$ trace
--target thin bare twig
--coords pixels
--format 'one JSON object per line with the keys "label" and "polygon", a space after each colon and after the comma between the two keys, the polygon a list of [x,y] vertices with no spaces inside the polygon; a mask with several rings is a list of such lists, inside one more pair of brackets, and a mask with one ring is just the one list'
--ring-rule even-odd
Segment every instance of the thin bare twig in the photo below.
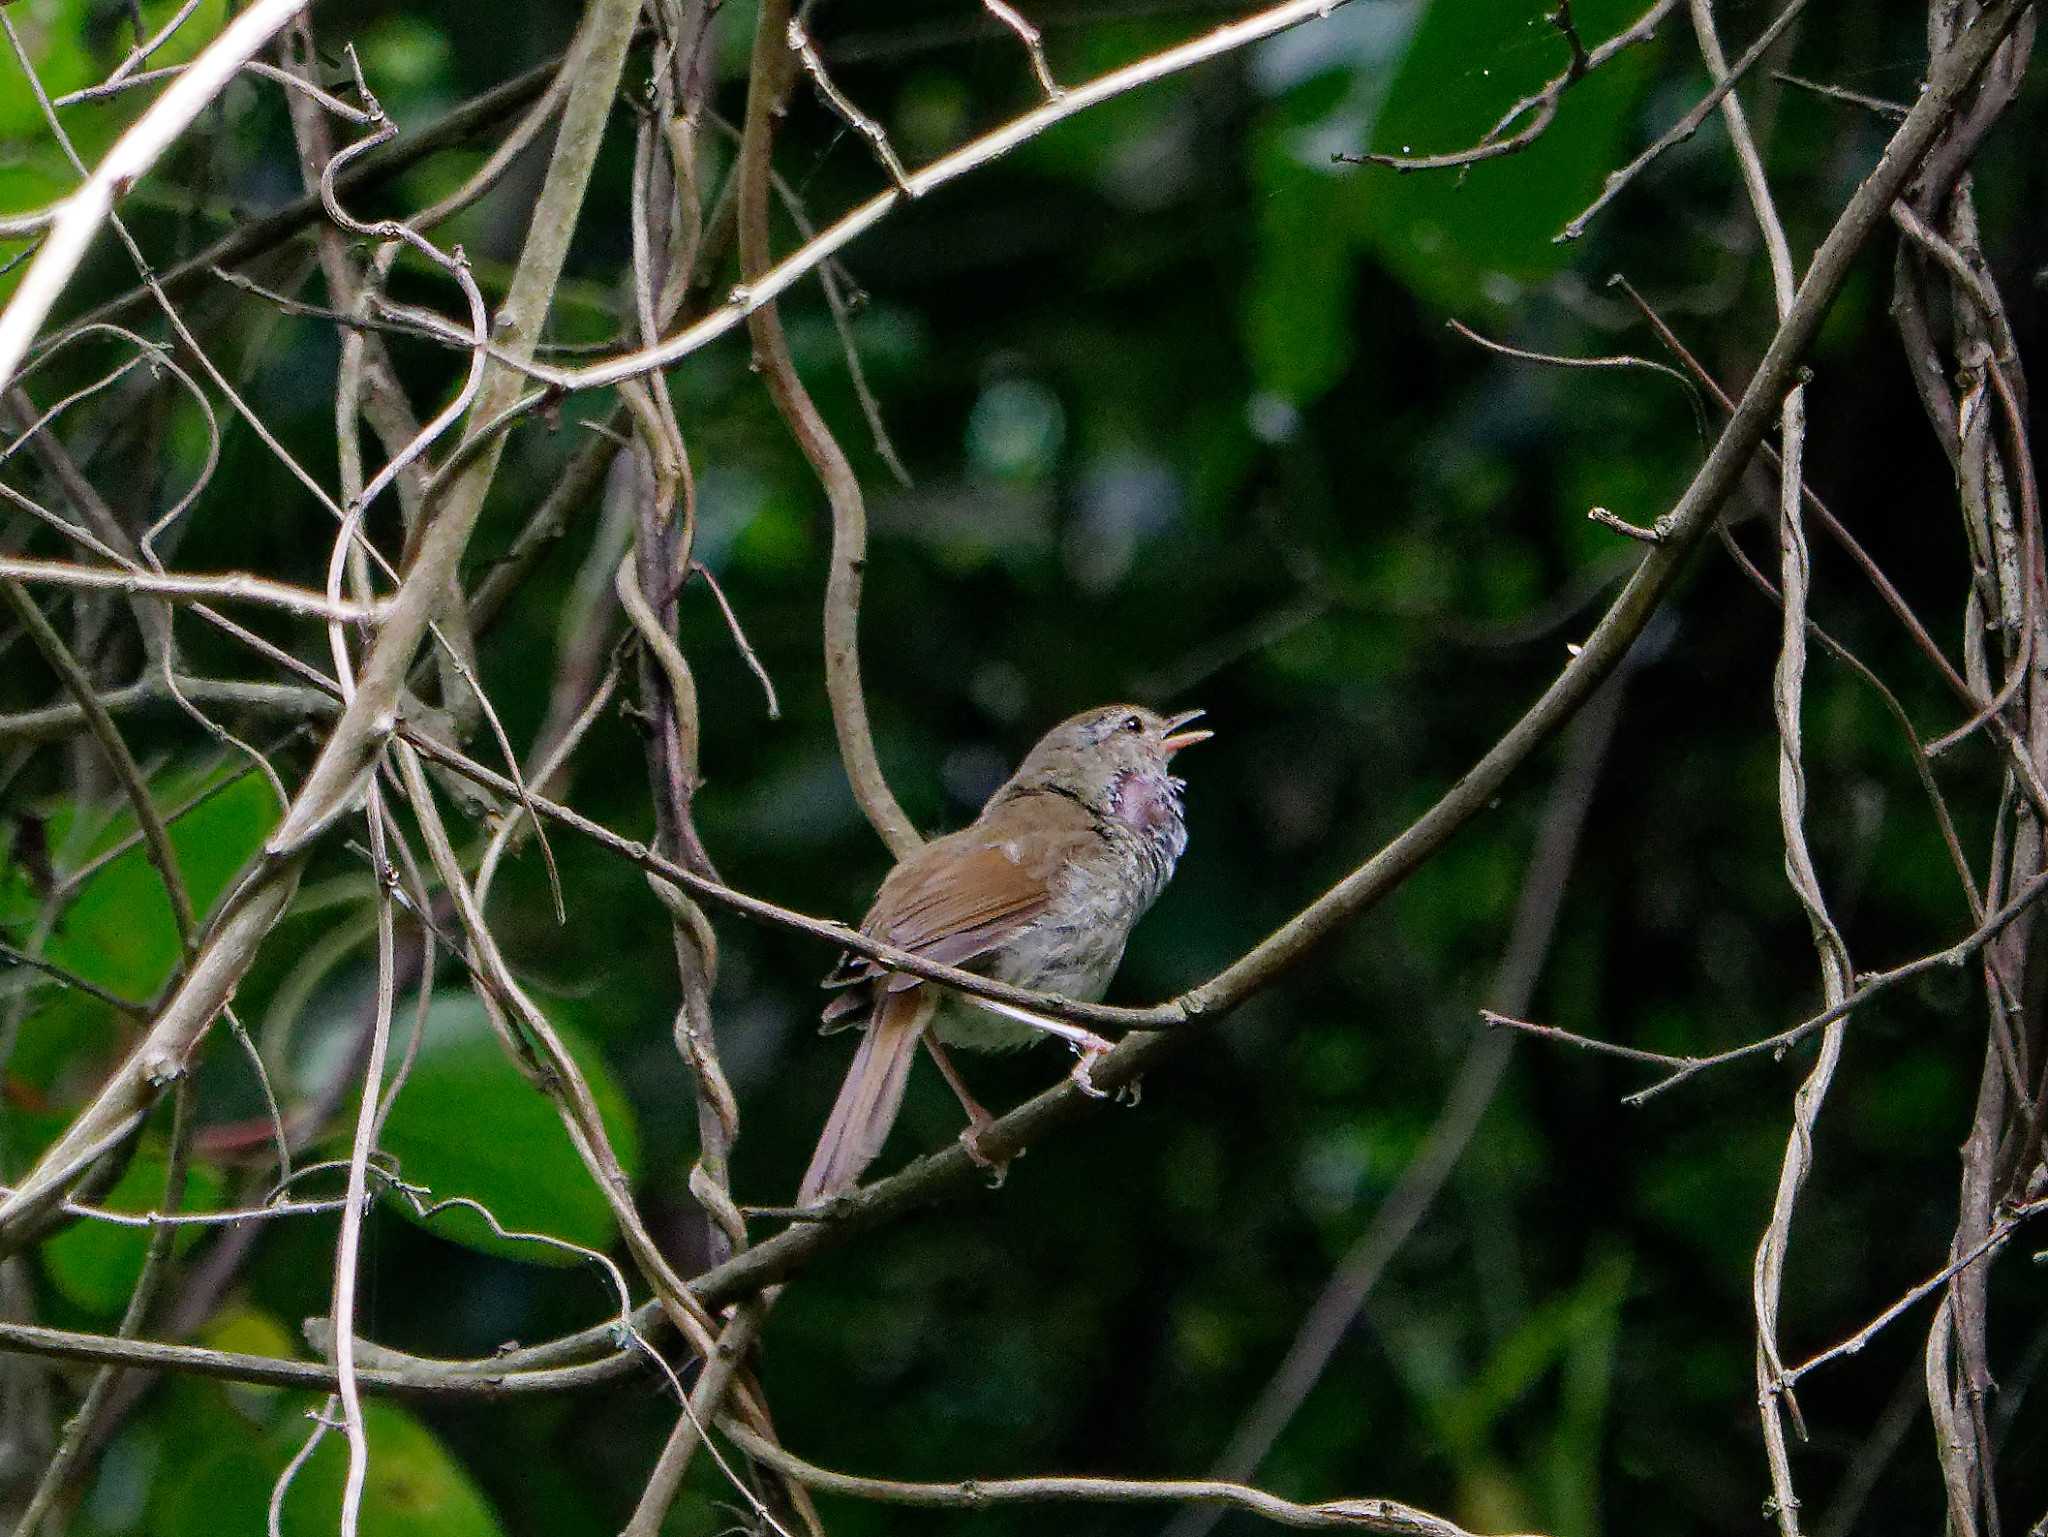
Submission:
{"label": "thin bare twig", "polygon": [[800,20],[792,14],[784,27],[787,46],[796,54],[815,87],[831,108],[859,137],[865,139],[897,188],[909,196],[917,195],[910,185],[907,173],[880,124],[860,111],[834,84]]}
{"label": "thin bare twig", "polygon": [[[292,893],[310,843],[355,802],[374,769],[406,672],[473,530],[503,439],[493,436],[490,448],[456,479],[424,539],[366,658],[356,697],[346,708],[260,860],[233,889],[192,968],[168,997],[144,1042],[33,1171],[0,1206],[0,1226],[44,1206],[155,1097],[155,1075],[164,1064],[180,1062],[202,1036]],[[536,202],[530,234],[506,302],[501,338],[514,347],[531,348],[553,294],[633,31],[635,0],[594,0],[583,22],[592,43],[581,53],[547,179]],[[227,33],[241,39],[251,17],[275,15],[281,27],[297,8],[260,0]],[[487,376],[479,412],[494,406],[493,381]],[[158,107],[198,76],[189,74],[172,87]]]}
{"label": "thin bare twig", "polygon": [[2017,917],[2029,910],[2048,888],[2048,872],[2043,872],[1990,915],[1970,934],[1947,947],[1884,971],[1864,972],[1857,979],[1853,993],[1787,1029],[1721,1052],[1703,1056],[1681,1056],[1635,1048],[1484,1010],[1480,1013],[1488,1024],[1602,1054],[1673,1070],[1669,1076],[1625,1097],[1625,1103],[1640,1104],[1705,1071],[1759,1055],[1777,1056],[1811,1035],[1843,1019],[1875,997],[1929,971],[1959,967],[1999,936]]}
{"label": "thin bare twig", "polygon": [[37,971],[63,986],[93,998],[132,1018],[147,1018],[148,1005],[121,997],[93,982],[41,957],[0,942],[0,967],[21,966]]}
{"label": "thin bare twig", "polygon": [[1708,116],[1727,99],[1738,83],[1779,38],[1803,10],[1807,0],[1788,0],[1787,4],[1735,63],[1719,75],[1712,89],[1670,129],[1625,166],[1607,176],[1597,197],[1554,237],[1559,243],[1577,240],[1594,219],[1641,171],[1668,149],[1691,138]]}
{"label": "thin bare twig", "polygon": [[335,1257],[331,1315],[335,1321],[334,1351],[339,1398],[349,1453],[340,1518],[341,1537],[355,1537],[368,1469],[368,1447],[356,1377],[354,1326],[362,1225],[368,1209],[367,1171],[373,1148],[395,997],[395,935],[380,789],[373,780],[369,788],[366,814],[374,877],[377,942],[376,997],[359,1107],[348,1162],[347,1187]]}
{"label": "thin bare twig", "polygon": [[[1374,153],[1333,155],[1333,161],[1356,164],[1373,163],[1404,172],[1459,168],[1516,153],[1534,143],[1552,125],[1567,90],[1622,51],[1652,41],[1658,28],[1677,7],[1678,0],[1657,0],[1625,29],[1590,50],[1584,46],[1571,15],[1570,0],[1563,0],[1547,18],[1566,43],[1570,54],[1566,67],[1537,90],[1514,103],[1473,146],[1466,149],[1419,156]],[[1523,126],[1509,132],[1520,121]]]}
{"label": "thin bare twig", "polygon": [[2040,1202],[2032,1202],[2002,1212],[1990,1233],[1927,1280],[1914,1286],[1854,1334],[1785,1371],[1774,1386],[1782,1392],[1820,1366],[1860,1352],[1873,1338],[1925,1297],[1948,1285],[1960,1272],[1988,1258],[2011,1237],[2025,1220],[2045,1209]]}
{"label": "thin bare twig", "polygon": [[[121,1373],[111,1362],[97,1371],[35,1490],[15,1532],[15,1537],[34,1537],[78,1467]],[[167,1274],[176,1233],[172,1226],[155,1226],[145,1251],[142,1270],[129,1296],[115,1338],[126,1341],[138,1335],[158,1297]],[[173,1096],[172,1119],[161,1203],[167,1212],[175,1212],[183,1203],[187,1179],[195,1093],[190,1075],[183,1076]]]}
{"label": "thin bare twig", "polygon": [[[859,664],[858,619],[866,555],[866,508],[858,477],[798,376],[778,312],[772,304],[760,304],[745,316],[771,397],[825,489],[832,513],[832,544],[825,602],[824,633],[826,682],[842,758],[856,800],[890,851],[900,859],[923,843],[886,782],[873,742]],[[738,232],[744,287],[759,294],[789,262],[771,268],[769,236],[770,149],[780,106],[792,83],[790,54],[779,46],[777,35],[783,25],[797,26],[787,0],[764,0],[755,38],[744,131],[737,172]],[[900,179],[903,195],[910,195],[909,183]],[[824,244],[823,236],[805,249]]]}
{"label": "thin bare twig", "polygon": [[[1802,732],[1810,556],[1804,528],[1801,490],[1805,423],[1804,385],[1793,385],[1781,403],[1779,532],[1781,628],[1772,696],[1779,737],[1779,800],[1787,879],[1807,915],[1819,960],[1824,998],[1830,1007],[1842,1007],[1850,997],[1855,974],[1843,940],[1831,918],[1805,834],[1807,791]],[[1812,1069],[1794,1096],[1793,1117],[1771,1216],[1755,1255],[1751,1288],[1757,1330],[1756,1365],[1763,1433],[1774,1493],[1769,1506],[1784,1537],[1800,1537],[1799,1504],[1794,1488],[1781,1411],[1788,1408],[1802,1436],[1805,1430],[1795,1398],[1766,1388],[1783,1376],[1777,1339],[1784,1261],[1796,1204],[1812,1166],[1814,1129],[1840,1055],[1847,1021],[1839,1019],[1824,1027],[1822,1046]],[[1710,0],[1689,0],[1695,33],[1715,87],[1727,132],[1768,255],[1775,305],[1781,322],[1796,303],[1798,282],[1792,255],[1745,112],[1733,87],[1743,68],[1762,55],[1800,7],[1794,0],[1731,72],[1721,48]]]}
{"label": "thin bare twig", "polygon": [[700,561],[691,561],[690,570],[704,581],[725,620],[735,645],[743,660],[762,688],[768,719],[775,720],[782,718],[779,703],[772,679],[749,640],[731,604],[711,570]]}
{"label": "thin bare twig", "polygon": [[[331,114],[359,125],[368,124],[369,115],[321,89],[310,81],[259,60],[251,60],[241,65],[241,72],[270,80],[302,94]],[[53,105],[61,108],[112,97],[143,86],[176,78],[184,72],[185,66],[179,65],[139,73],[120,80],[112,80],[53,98]]]}
{"label": "thin bare twig", "polygon": [[149,858],[164,888],[184,955],[191,958],[197,920],[169,835],[151,797],[141,771],[114,722],[99,701],[89,677],[57,631],[15,578],[0,578],[0,593],[49,665],[83,711],[91,733],[116,776],[143,831]]}
{"label": "thin bare twig", "polygon": [[1840,86],[1814,81],[1785,70],[1773,70],[1771,74],[1773,79],[1833,100],[1860,107],[1894,121],[1903,119],[1908,109],[1902,104],[1857,92]]}
{"label": "thin bare twig", "polygon": [[383,615],[384,603],[349,601],[240,572],[213,574],[155,572],[139,569],[109,569],[27,557],[0,556],[0,580],[55,586],[73,590],[147,595],[183,602],[209,601],[242,602],[271,607],[302,617],[343,622],[373,622]]}
{"label": "thin bare twig", "polygon": [[1241,1510],[1277,1524],[1298,1529],[1351,1531],[1397,1537],[1472,1537],[1465,1529],[1446,1519],[1394,1500],[1354,1497],[1305,1506],[1242,1484],[1208,1480],[1166,1481],[1051,1476],[1009,1479],[970,1479],[952,1483],[914,1483],[833,1472],[808,1463],[727,1420],[720,1428],[756,1460],[814,1489],[884,1504],[974,1510],[1002,1504],[1061,1502],[1116,1505],[1174,1503],[1210,1504]]}
{"label": "thin bare twig", "polygon": [[982,7],[1003,26],[1016,36],[1027,52],[1034,75],[1048,100],[1057,100],[1064,92],[1051,71],[1044,51],[1042,35],[1038,28],[1004,0],[982,0]]}

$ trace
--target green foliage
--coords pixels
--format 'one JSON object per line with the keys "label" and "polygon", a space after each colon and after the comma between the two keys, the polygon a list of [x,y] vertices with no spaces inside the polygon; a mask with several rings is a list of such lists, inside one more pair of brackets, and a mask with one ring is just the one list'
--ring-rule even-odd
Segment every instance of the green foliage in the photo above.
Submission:
{"label": "green foliage", "polygon": [[[1509,307],[1578,254],[1555,240],[1561,228],[1597,194],[1605,175],[1630,154],[1625,131],[1651,75],[1651,50],[1636,48],[1567,90],[1552,125],[1526,151],[1449,173],[1350,178],[1357,228],[1383,262],[1419,295],[1455,312]],[[1375,123],[1371,148],[1378,153],[1417,157],[1474,144],[1509,107],[1564,69],[1570,53],[1547,19],[1552,7],[1525,0],[1506,6],[1438,0],[1426,9]],[[1584,37],[1595,42],[1632,21],[1642,8],[1632,0],[1598,0],[1571,8]]]}
{"label": "green foliage", "polygon": [[[1295,406],[1314,401],[1334,385],[1354,359],[1355,336],[1347,320],[1361,292],[1386,303],[1390,278],[1428,306],[1462,316],[1505,310],[1564,267],[1574,254],[1553,237],[1598,192],[1603,167],[1614,165],[1651,70],[1647,49],[1623,56],[1569,90],[1551,127],[1527,151],[1453,171],[1420,174],[1360,173],[1332,165],[1333,156],[1364,151],[1418,158],[1475,144],[1514,104],[1563,69],[1569,52],[1534,3],[1512,8],[1440,0],[1423,7],[1390,75],[1326,72],[1286,93],[1266,114],[1249,149],[1259,200],[1258,267],[1247,295],[1246,346],[1259,385]],[[1578,25],[1594,40],[1635,13],[1626,0],[1577,7]],[[1366,123],[1365,143],[1344,139]],[[1368,253],[1384,271],[1363,269]]]}
{"label": "green foliage", "polygon": [[[164,983],[179,960],[179,939],[161,880],[140,846],[107,865],[83,888],[49,947],[49,958],[128,998],[146,998]],[[194,910],[203,916],[261,843],[277,819],[276,803],[261,777],[249,777],[217,795],[170,827],[170,840]],[[176,804],[198,786],[173,778],[158,792],[163,803]],[[100,847],[136,830],[132,815],[123,814],[95,844]],[[62,842],[69,828],[61,819],[52,826],[52,842]]]}
{"label": "green foliage", "polygon": [[[507,1230],[538,1232],[602,1251],[615,1238],[615,1225],[603,1194],[593,1185],[553,1107],[516,1068],[473,995],[438,997],[431,1006],[419,1052],[380,1142],[396,1159],[403,1179],[429,1187],[435,1200],[463,1196],[484,1204]],[[600,1057],[571,1031],[561,1033],[584,1072],[619,1160],[629,1175],[639,1168],[638,1143],[632,1109]],[[458,1208],[433,1216],[428,1225],[438,1235],[486,1253],[548,1266],[587,1263],[578,1255],[546,1243],[500,1238],[477,1213]],[[405,1201],[393,1205],[412,1217]]]}
{"label": "green foliage", "polygon": [[[119,1316],[142,1270],[150,1235],[147,1229],[88,1221],[65,1230],[40,1248],[39,1255],[45,1277],[71,1303],[92,1315]],[[166,1170],[162,1155],[142,1154],[135,1157],[101,1205],[117,1212],[162,1212]],[[218,1209],[227,1186],[219,1172],[202,1163],[188,1166],[184,1211]],[[202,1236],[200,1228],[187,1226],[173,1240],[173,1254],[188,1252]]]}
{"label": "green foliage", "polygon": [[[371,1401],[364,1406],[369,1459],[359,1532],[366,1537],[500,1537],[503,1527],[472,1480],[419,1420],[387,1402]],[[224,1438],[170,1473],[151,1512],[151,1537],[203,1537],[221,1530],[222,1512],[260,1510],[268,1502],[272,1488],[312,1428],[306,1414],[292,1414],[279,1419],[258,1437]],[[312,1537],[334,1531],[346,1477],[347,1448],[340,1433],[329,1433],[298,1471],[282,1505],[280,1531],[288,1537]],[[205,1405],[216,1424],[220,1406]]]}
{"label": "green foliage", "polygon": [[[1754,368],[1769,322],[1746,204],[1712,122],[1633,185],[1579,244],[1557,243],[1603,177],[1677,119],[1704,87],[1681,17],[1563,95],[1554,124],[1526,150],[1467,171],[1410,175],[1333,155],[1466,146],[1565,62],[1548,0],[1374,0],[1090,111],[897,211],[842,252],[862,361],[911,485],[877,451],[815,284],[780,300],[804,379],[851,457],[869,500],[861,660],[881,761],[928,831],[968,819],[1017,754],[1051,719],[1110,698],[1206,707],[1219,737],[1186,760],[1193,842],[1173,887],[1139,927],[1114,996],[1140,1001],[1216,972],[1401,831],[1513,723],[1582,639],[1638,550],[1587,521],[1589,506],[1648,522],[1699,462],[1701,427],[1685,391],[1660,374],[1557,371],[1489,354],[1445,330],[1448,317],[1518,345],[1568,356],[1665,356],[1607,274],[1625,272],[1724,382]],[[1427,1143],[1498,984],[1564,757],[1553,746],[1394,897],[1146,1083],[1143,1105],[1088,1118],[1032,1148],[998,1192],[867,1233],[815,1260],[777,1306],[760,1367],[778,1425],[804,1455],[907,1479],[1053,1472],[1200,1474],[1236,1434],[1335,1268]],[[1763,1485],[1748,1287],[1809,1045],[1703,1076],[1638,1108],[1639,1064],[1521,1042],[1449,1186],[1382,1273],[1257,1478],[1300,1498],[1398,1497],[1487,1529],[1562,1537],[1750,1531]],[[1779,617],[1717,551],[1685,572],[1620,707],[1531,1000],[1536,1018],[1678,1055],[1782,1030],[1818,1005],[1808,927],[1783,879],[1770,681]],[[773,723],[703,583],[680,589],[679,639],[700,693],[699,831],[731,883],[810,912],[854,917],[888,865],[845,787],[825,702],[817,627],[830,535],[825,498],[775,415],[741,336],[689,358],[668,377],[691,457],[697,545],[781,691]],[[1936,973],[1857,1011],[1793,1245],[1786,1336],[1798,1348],[1844,1336],[1944,1261],[1984,1034],[1981,979],[1970,968]],[[675,1046],[672,938],[640,872],[566,834],[556,836],[569,921],[559,925],[530,846],[500,872],[490,912],[510,965],[559,1022],[596,1095],[651,1230],[685,1273],[708,1251],[689,1173],[698,1117]],[[377,1402],[364,1532],[609,1537],[675,1422],[651,1373],[596,1392],[491,1403]],[[1950,469],[1928,432],[1887,315],[1890,251],[1868,255],[1825,320],[1806,475],[1949,643],[1969,580]],[[383,1138],[405,1179],[587,1247],[632,1272],[557,1113],[519,1073],[443,943],[418,1059]],[[1899,728],[1862,682],[1816,650],[1808,672],[1810,820],[1823,885],[1869,970],[1933,949],[1974,922]],[[89,746],[0,744],[0,939],[148,1005],[180,962],[157,872],[138,848],[103,869],[46,936],[32,826],[58,875],[135,825]],[[85,1537],[260,1531],[270,1490],[320,1404],[304,1394],[166,1378],[119,1428],[68,1528]],[[293,908],[236,994],[289,1116],[328,1101],[308,1158],[333,1157],[350,1125],[369,1011],[372,878],[357,818],[321,841]],[[459,1210],[364,1229],[362,1334],[427,1356],[485,1356],[608,1317],[575,1254],[496,1238]],[[830,948],[718,913],[715,1023],[743,1129],[733,1187],[743,1203],[773,1206],[791,1194],[848,1055],[813,1033]],[[818,9],[815,28],[839,84],[922,164],[1038,99],[1016,41],[962,0]],[[544,0],[314,7],[323,84],[343,83],[351,43],[403,135],[563,45],[576,9]],[[304,189],[271,83],[245,79],[123,203],[158,270]],[[13,1179],[133,1048],[136,1022],[23,968],[0,969],[0,1183]],[[312,477],[334,484],[333,328],[209,282],[180,301],[214,358]],[[326,514],[225,411],[222,463],[180,523],[174,564],[318,583]],[[193,481],[209,446],[201,414],[119,388],[86,396],[59,425],[118,515],[161,515]],[[602,510],[589,502],[478,646],[479,671],[523,762],[549,710],[580,570]],[[1887,126],[1842,102],[1743,85],[1795,244],[1810,252]],[[194,1339],[226,1348],[303,1356],[292,1324],[331,1307],[331,1217],[267,1224]],[[1816,1531],[1900,1381],[1922,1372],[1921,1313],[1801,1385],[1814,1439],[1794,1451]],[[635,108],[645,102],[650,54],[631,65],[550,343],[610,345],[633,318],[622,275]],[[2024,1264],[1996,1271],[1995,1403],[2023,1526],[2048,1502],[2043,1352]],[[261,1200],[267,1114],[240,1047],[216,1030],[197,1062],[202,1131],[188,1207]],[[2033,350],[2041,91],[1974,164],[1993,269]],[[1967,714],[1825,539],[1815,538],[1815,612],[1897,691],[1925,737]],[[91,1222],[39,1247],[31,1309],[41,1322],[104,1330],[119,1315],[145,1235]],[[1925,11],[1878,0],[1767,65],[1882,95],[1912,96]],[[781,129],[776,166],[812,217],[828,221],[884,184],[868,148],[801,85]],[[1220,14],[1024,3],[1070,85],[1216,24]],[[572,399],[509,448],[463,574],[492,569],[609,402]],[[560,794],[626,837],[651,837],[634,671],[574,758]],[[992,1509],[950,1518],[826,1502],[834,1537],[1156,1533],[1158,1511]],[[53,92],[103,78],[129,46],[115,0],[19,0],[7,9]],[[172,829],[194,904],[204,913],[262,845],[276,808],[250,777]],[[76,180],[0,48],[0,211],[63,195]],[[542,150],[443,231],[496,303],[518,251]],[[124,712],[121,723],[160,805],[183,800],[217,747],[172,707]],[[1944,1502],[1923,1426],[1890,1462],[1858,1530],[1937,1530]],[[1980,880],[1999,811],[1996,756],[1979,743],[1934,766]],[[922,1061],[879,1167],[949,1144],[961,1126],[954,1100]],[[360,195],[364,217],[396,213],[455,187],[488,153],[487,134]],[[94,661],[107,688],[145,675],[119,600],[52,603],[64,633],[112,637]],[[283,1514],[288,1532],[331,1532],[344,1465],[331,1433],[301,1472]],[[1049,1049],[962,1064],[976,1094],[1009,1106],[1055,1082],[1067,1061]],[[732,1491],[701,1458],[670,1518],[676,1537],[711,1537],[732,1523]],[[408,401],[421,416],[450,399],[460,359],[391,335]],[[751,12],[724,6],[711,104],[740,118]],[[176,621],[181,660],[207,676],[270,676],[187,612]],[[107,338],[63,352],[28,382],[55,403],[125,355]],[[0,714],[45,708],[54,679],[0,633]],[[90,160],[143,110],[150,91],[63,110]],[[160,1199],[162,1116],[105,1202],[144,1211]],[[65,295],[63,316],[124,290],[128,258],[110,238]],[[460,295],[424,261],[393,269],[392,299],[459,313]],[[1642,0],[1579,0],[1574,19],[1589,47],[1634,18]],[[170,1292],[191,1292],[225,1235],[188,1232]],[[20,453],[0,477],[68,517],[63,489]],[[4,534],[34,556],[75,555],[56,532],[5,512]],[[311,666],[331,665],[320,629],[256,620]],[[227,13],[211,0],[153,63],[186,59]],[[707,189],[724,184],[733,150],[715,123],[698,140]],[[1768,568],[1776,545],[1739,494],[1733,535]],[[252,269],[268,285],[314,269],[310,244]],[[1765,11],[1719,6],[1732,54]],[[272,741],[276,718],[228,709],[222,723]],[[68,1414],[80,1373],[54,1377],[49,1421]],[[398,558],[396,514],[380,501],[369,529]],[[404,994],[393,1022],[393,1073],[414,1023]],[[297,742],[275,755],[294,785],[309,761]]]}

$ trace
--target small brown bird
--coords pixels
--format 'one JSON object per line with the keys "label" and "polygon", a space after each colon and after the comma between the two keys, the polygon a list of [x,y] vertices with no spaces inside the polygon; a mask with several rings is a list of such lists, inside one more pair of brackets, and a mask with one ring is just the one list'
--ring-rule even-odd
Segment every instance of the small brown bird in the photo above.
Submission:
{"label": "small brown bird", "polygon": [[[1047,732],[969,826],[921,847],[891,870],[861,926],[863,933],[914,954],[1026,987],[1091,1002],[1104,994],[1134,926],[1164,889],[1187,842],[1179,780],[1168,771],[1172,756],[1213,733],[1185,729],[1202,711],[1164,717],[1140,706],[1114,705],[1083,712]],[[848,952],[824,984],[849,989],[823,1011],[826,1032],[866,1020],[865,1033],[799,1191],[802,1205],[849,1189],[879,1152],[900,1107],[912,1058],[922,1038],[969,1114],[968,1148],[988,1116],[969,1095],[940,1042],[993,1050],[1021,1047],[1047,1033],[1065,1039],[1080,1053],[1076,1082],[1093,1093],[1086,1069],[1111,1043],[1074,1025],[1001,1003],[953,994]]]}

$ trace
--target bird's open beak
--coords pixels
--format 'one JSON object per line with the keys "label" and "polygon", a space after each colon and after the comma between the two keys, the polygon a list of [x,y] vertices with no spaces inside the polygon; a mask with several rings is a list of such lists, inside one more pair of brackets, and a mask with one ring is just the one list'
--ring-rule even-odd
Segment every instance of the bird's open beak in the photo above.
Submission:
{"label": "bird's open beak", "polygon": [[1162,741],[1163,750],[1168,757],[1185,748],[1210,738],[1215,734],[1207,729],[1187,730],[1180,729],[1204,715],[1204,710],[1196,709],[1184,712],[1168,719],[1165,723],[1166,734]]}

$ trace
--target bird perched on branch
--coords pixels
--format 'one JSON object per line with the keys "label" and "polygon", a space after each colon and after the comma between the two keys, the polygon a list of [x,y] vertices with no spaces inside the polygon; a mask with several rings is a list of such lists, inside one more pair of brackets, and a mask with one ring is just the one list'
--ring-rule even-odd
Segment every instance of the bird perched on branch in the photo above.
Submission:
{"label": "bird perched on branch", "polygon": [[[1175,753],[1213,734],[1188,728],[1201,710],[1165,717],[1139,706],[1112,705],[1078,714],[1047,732],[969,826],[923,846],[894,866],[861,926],[863,934],[929,960],[967,968],[1004,982],[1091,1002],[1104,994],[1134,926],[1164,889],[1187,842],[1179,781],[1168,768]],[[1064,1039],[1080,1054],[1075,1080],[1093,1094],[1087,1069],[1111,1043],[1082,1028],[1029,1010],[948,991],[849,951],[824,984],[845,989],[822,1013],[826,1033],[864,1022],[867,1028],[799,1191],[803,1205],[849,1189],[879,1152],[900,1107],[912,1059],[922,1039],[966,1109],[971,1123],[962,1140],[979,1156],[975,1137],[990,1118],[973,1099],[945,1053],[944,1042],[992,1051],[1020,1047],[1048,1034]]]}

